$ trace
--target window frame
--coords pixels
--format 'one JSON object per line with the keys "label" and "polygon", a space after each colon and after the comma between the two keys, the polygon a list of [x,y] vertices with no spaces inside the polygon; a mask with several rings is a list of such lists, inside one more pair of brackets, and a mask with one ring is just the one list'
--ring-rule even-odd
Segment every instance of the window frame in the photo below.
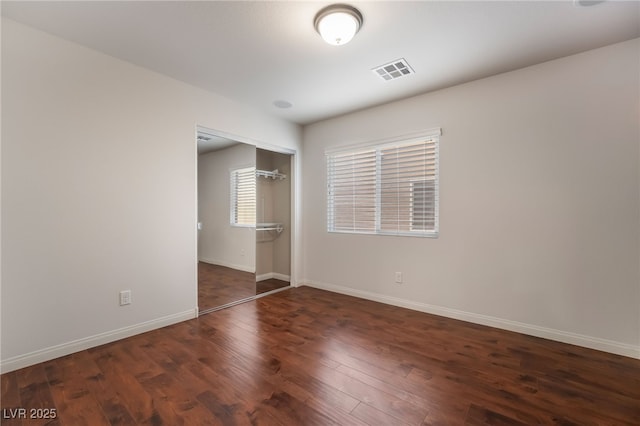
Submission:
{"label": "window frame", "polygon": [[[440,137],[442,133],[440,128],[436,128],[410,135],[400,136],[395,138],[328,149],[325,152],[326,161],[325,165],[326,191],[326,224],[328,233],[394,236],[404,236],[428,238],[439,238],[439,194],[440,190],[439,167],[439,153]],[[413,230],[413,201],[410,203],[409,222],[409,230],[404,231],[396,230],[391,231],[382,229],[382,190],[381,186],[382,176],[382,152],[391,148],[407,146],[421,142],[425,142],[433,139],[433,150],[434,170],[433,179],[418,176],[410,180],[424,182],[434,179],[435,183],[433,200],[434,206],[434,225],[432,230]],[[332,178],[330,170],[332,157],[344,154],[351,154],[355,155],[367,151],[375,151],[375,210],[374,229],[370,231],[351,229],[336,229],[335,222],[335,200],[332,196]],[[409,196],[413,200],[412,189],[409,190]],[[410,188],[414,187],[412,181]]]}

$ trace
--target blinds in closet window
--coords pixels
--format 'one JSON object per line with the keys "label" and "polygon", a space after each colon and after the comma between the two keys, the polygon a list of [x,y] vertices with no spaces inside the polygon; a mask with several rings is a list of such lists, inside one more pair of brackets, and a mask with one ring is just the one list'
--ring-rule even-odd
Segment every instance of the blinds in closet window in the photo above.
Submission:
{"label": "blinds in closet window", "polygon": [[254,167],[246,168],[232,170],[230,179],[231,185],[230,191],[231,197],[230,203],[231,207],[231,223],[236,225],[255,226],[256,220],[256,175]]}

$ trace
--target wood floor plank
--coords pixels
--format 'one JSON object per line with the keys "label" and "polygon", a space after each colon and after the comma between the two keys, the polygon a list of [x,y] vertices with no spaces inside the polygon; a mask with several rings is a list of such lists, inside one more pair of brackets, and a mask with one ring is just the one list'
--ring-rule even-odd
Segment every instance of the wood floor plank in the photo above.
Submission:
{"label": "wood floor plank", "polygon": [[235,425],[241,426],[245,425],[262,424],[279,424],[269,416],[254,416],[254,410],[248,410],[244,403],[240,402],[229,404],[223,402],[223,399],[211,391],[205,391],[197,395],[198,401],[209,410],[213,417],[212,419],[222,425],[228,426]]}
{"label": "wood floor plank", "polygon": [[2,375],[0,382],[1,391],[0,398],[2,406],[2,419],[0,423],[6,426],[18,426],[22,425],[21,413],[20,409],[25,409],[21,402],[18,384],[17,374],[15,371]]}
{"label": "wood floor plank", "polygon": [[110,425],[128,425],[136,423],[128,410],[125,403],[114,387],[105,378],[101,371],[91,358],[82,353],[77,353],[72,355],[73,360],[78,370],[82,372],[87,388],[94,395],[100,395],[98,399]]}
{"label": "wood floor plank", "polygon": [[367,385],[391,395],[395,399],[410,403],[416,406],[423,407],[430,407],[430,401],[429,401],[421,395],[403,390],[401,386],[397,386],[395,382],[392,384],[379,379],[357,370],[341,365],[336,371],[346,374],[346,375]]}
{"label": "wood floor plank", "polygon": [[93,360],[99,368],[101,372],[101,377],[104,382],[117,389],[117,394],[126,406],[127,409],[137,424],[149,423],[154,424],[162,423],[157,407],[161,402],[153,399],[142,386],[137,379],[131,372],[131,368],[136,368],[138,365],[125,355],[121,345],[112,345],[114,344],[101,347],[92,353]]}
{"label": "wood floor plank", "polygon": [[368,404],[361,402],[352,412],[353,416],[361,420],[367,424],[373,426],[408,426],[413,423],[406,423],[401,421],[397,418],[375,408]]}
{"label": "wood floor plank", "polygon": [[82,367],[72,356],[66,356],[55,362],[49,362],[45,364],[45,370],[50,386],[52,397],[56,407],[65,412],[65,422],[79,426],[108,425],[112,424],[107,418],[95,394],[91,392]]}
{"label": "wood floor plank", "polygon": [[[172,343],[171,338],[179,336],[180,329],[172,327],[164,338],[146,342],[143,347],[149,357],[165,367],[178,382],[183,395],[195,397],[199,403],[213,415],[212,424],[250,424],[254,401],[251,395],[244,393],[237,384],[219,371],[217,367],[226,365],[217,356],[219,348],[209,342],[200,342],[204,345],[191,345],[188,340],[175,340],[179,345]],[[262,395],[269,394],[267,389]]]}
{"label": "wood floor plank", "polygon": [[237,371],[229,372],[227,367],[218,368],[219,366],[209,358],[203,358],[198,361],[191,361],[182,365],[178,373],[184,381],[190,383],[184,386],[185,392],[196,394],[199,401],[205,405],[207,409],[216,416],[221,416],[217,419],[226,424],[248,424],[259,419],[254,418],[254,413],[258,402],[269,397],[276,388],[269,383],[269,386],[253,386],[237,379],[242,374]]}
{"label": "wood floor plank", "polygon": [[[57,407],[51,394],[51,391],[45,371],[44,364],[39,364],[17,371],[17,379],[19,390],[21,405],[22,408],[26,409],[27,417],[23,420],[23,424],[27,424],[35,426],[44,425],[59,425],[60,423],[58,416],[61,409]],[[47,419],[34,415],[33,409],[37,415],[39,409],[46,410],[56,408],[56,419]]]}
{"label": "wood floor plank", "polygon": [[505,426],[526,426],[527,424],[506,416],[478,406],[473,403],[469,409],[465,423],[470,426],[482,425]]}
{"label": "wood floor plank", "polygon": [[328,416],[319,412],[283,391],[273,392],[270,397],[260,402],[260,409],[267,412],[274,418],[278,420],[281,424],[288,425],[329,426],[338,425]]}
{"label": "wood floor plank", "polygon": [[399,376],[405,376],[410,372],[412,367],[402,362],[403,360],[396,358],[377,354],[371,350],[353,346],[336,339],[332,339],[330,346],[331,350],[327,350],[327,345],[323,343],[306,345],[310,352],[310,356],[319,357],[333,361],[339,364],[353,368],[372,375],[396,378]]}
{"label": "wood floor plank", "polygon": [[411,424],[419,424],[425,417],[428,411],[425,407],[421,407],[405,401],[390,394],[351,377],[339,371],[322,367],[317,367],[313,373],[316,378],[330,386],[334,387],[360,401],[374,406],[379,410],[384,412],[391,416],[395,417],[399,420]]}
{"label": "wood floor plank", "polygon": [[215,425],[219,424],[218,420],[211,417],[206,408],[198,401],[197,396],[185,391],[184,387],[181,385],[180,376],[163,373],[153,377],[141,380],[141,384],[154,399],[161,402],[157,407],[158,412],[164,423],[171,425]]}
{"label": "wood floor plank", "polygon": [[373,426],[386,425],[516,425],[520,424],[591,425],[637,425],[640,417],[640,360],[624,357],[417,312],[302,286],[206,315],[201,317],[2,375],[2,409],[31,408],[56,408],[59,418],[50,420],[1,419],[3,425],[136,425],[260,425],[264,426],[333,425]]}
{"label": "wood floor plank", "polygon": [[[310,368],[312,364],[307,360],[296,357],[296,353],[282,348],[272,348],[271,350],[280,356],[284,361],[278,375],[302,389],[308,393],[308,397],[304,399],[320,400],[337,410],[347,413],[351,412],[360,401],[337,388],[328,384],[323,381],[315,374],[316,368]],[[330,369],[332,368],[320,364],[322,367]]]}
{"label": "wood floor plank", "polygon": [[[347,404],[346,408],[344,400],[352,399],[347,395],[334,389],[322,386],[323,384],[309,377],[301,382],[296,382],[291,377],[285,378],[281,375],[273,376],[272,380],[276,381],[279,388],[303,402],[308,406],[325,415],[335,423],[340,425],[359,426],[367,426],[367,424],[350,414],[359,401],[353,400],[355,404]],[[325,393],[328,390],[330,394]]]}

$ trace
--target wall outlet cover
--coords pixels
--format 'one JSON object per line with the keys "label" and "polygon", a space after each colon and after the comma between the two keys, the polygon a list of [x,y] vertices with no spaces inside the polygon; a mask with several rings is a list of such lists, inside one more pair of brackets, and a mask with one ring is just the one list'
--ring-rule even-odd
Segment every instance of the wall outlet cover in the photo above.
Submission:
{"label": "wall outlet cover", "polygon": [[120,307],[121,306],[127,305],[131,304],[131,290],[123,290],[125,291],[120,291],[119,296]]}

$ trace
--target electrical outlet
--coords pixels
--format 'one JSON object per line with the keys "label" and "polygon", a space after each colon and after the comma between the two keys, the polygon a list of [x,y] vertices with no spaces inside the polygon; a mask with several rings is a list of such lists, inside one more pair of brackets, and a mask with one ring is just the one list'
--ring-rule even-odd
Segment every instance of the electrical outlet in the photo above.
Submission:
{"label": "electrical outlet", "polygon": [[399,284],[403,282],[402,273],[403,272],[395,272],[395,283],[397,283]]}
{"label": "electrical outlet", "polygon": [[245,255],[245,250],[243,249],[241,249],[240,254],[243,258]]}
{"label": "electrical outlet", "polygon": [[132,299],[131,298],[131,290],[125,290],[120,292],[119,294],[120,306],[128,305],[131,304]]}

